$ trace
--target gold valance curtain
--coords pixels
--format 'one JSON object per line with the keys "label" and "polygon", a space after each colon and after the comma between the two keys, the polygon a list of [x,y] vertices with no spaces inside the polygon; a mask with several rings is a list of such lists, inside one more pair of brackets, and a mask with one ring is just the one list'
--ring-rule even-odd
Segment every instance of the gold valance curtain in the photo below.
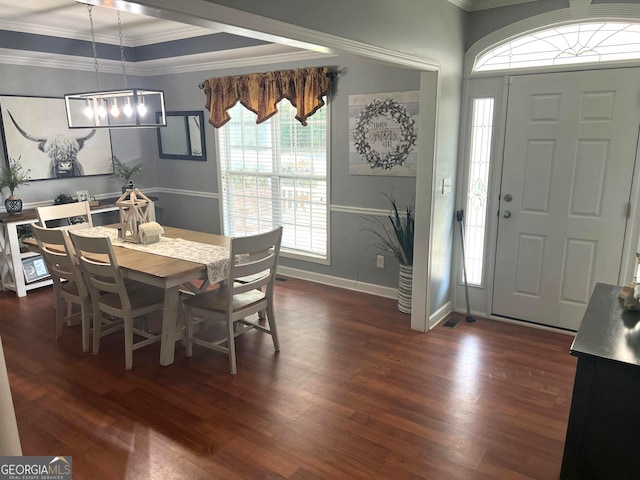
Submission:
{"label": "gold valance curtain", "polygon": [[207,79],[202,83],[206,96],[206,102],[205,107],[210,113],[209,123],[218,128],[230,120],[227,110],[234,106],[238,101],[247,108],[257,114],[257,123],[263,122],[277,113],[276,104],[286,97],[297,110],[296,119],[303,125],[307,125],[307,118],[324,105],[322,97],[328,93],[334,76],[328,67],[313,67],[291,70],[287,70]]}

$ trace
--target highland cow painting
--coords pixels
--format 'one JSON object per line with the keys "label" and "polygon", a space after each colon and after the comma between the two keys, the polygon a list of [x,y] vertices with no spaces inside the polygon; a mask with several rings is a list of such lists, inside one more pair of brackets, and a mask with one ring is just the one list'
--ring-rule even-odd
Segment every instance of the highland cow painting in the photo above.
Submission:
{"label": "highland cow painting", "polygon": [[19,159],[24,169],[30,171],[31,180],[40,180],[111,174],[113,173],[111,142],[109,130],[103,129],[69,129],[67,124],[64,100],[59,98],[9,96],[0,96],[0,105],[3,139],[6,159]]}

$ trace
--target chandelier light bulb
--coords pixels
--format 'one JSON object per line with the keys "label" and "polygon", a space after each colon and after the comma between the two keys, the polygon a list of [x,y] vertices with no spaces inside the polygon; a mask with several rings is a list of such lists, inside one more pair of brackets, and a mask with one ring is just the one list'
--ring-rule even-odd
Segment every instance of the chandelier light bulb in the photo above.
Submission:
{"label": "chandelier light bulb", "polygon": [[120,113],[120,112],[119,108],[117,104],[117,101],[114,97],[113,101],[112,106],[110,110],[110,114],[115,118],[119,117]]}
{"label": "chandelier light bulb", "polygon": [[107,114],[107,111],[103,100],[100,100],[100,101],[99,105],[97,109],[97,113],[100,118],[105,118]]}
{"label": "chandelier light bulb", "polygon": [[123,108],[123,110],[124,114],[128,117],[131,117],[133,114],[133,109],[131,105],[130,97],[127,97],[127,99],[126,103]]}
{"label": "chandelier light bulb", "polygon": [[89,119],[93,117],[94,116],[94,112],[90,101],[91,100],[87,99],[87,104],[84,110],[84,112],[85,116]]}
{"label": "chandelier light bulb", "polygon": [[144,97],[142,96],[140,96],[140,100],[137,106],[137,109],[140,116],[145,116],[147,112],[147,109],[145,104],[144,103]]}

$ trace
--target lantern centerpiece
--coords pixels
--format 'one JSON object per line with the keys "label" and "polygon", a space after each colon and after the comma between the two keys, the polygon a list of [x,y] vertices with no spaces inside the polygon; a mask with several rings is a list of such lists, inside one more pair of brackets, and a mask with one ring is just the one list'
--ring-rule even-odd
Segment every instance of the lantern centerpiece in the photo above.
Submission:
{"label": "lantern centerpiece", "polygon": [[138,189],[128,189],[117,199],[116,204],[119,208],[120,221],[119,234],[119,239],[125,241],[136,243],[141,243],[139,226],[150,221],[151,209],[153,204],[151,200]]}

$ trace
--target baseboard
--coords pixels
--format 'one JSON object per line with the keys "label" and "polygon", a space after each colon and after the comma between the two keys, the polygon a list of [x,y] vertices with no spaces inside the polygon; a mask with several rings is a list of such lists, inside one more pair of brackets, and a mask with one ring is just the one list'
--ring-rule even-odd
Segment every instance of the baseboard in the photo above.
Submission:
{"label": "baseboard", "polygon": [[[564,329],[556,328],[550,326],[537,324],[532,322],[522,321],[499,316],[471,311],[471,316],[486,319],[498,321],[527,327],[559,333],[571,336],[575,336],[576,332],[569,331]],[[466,310],[454,309],[453,312],[454,312],[466,315]]]}
{"label": "baseboard", "polygon": [[375,295],[388,298],[397,298],[397,289],[368,283],[321,274],[278,265],[277,273],[281,275],[322,284]]}
{"label": "baseboard", "polygon": [[429,330],[433,329],[447,318],[450,313],[452,313],[452,304],[450,300],[441,307],[429,317],[429,326],[430,324]]}

